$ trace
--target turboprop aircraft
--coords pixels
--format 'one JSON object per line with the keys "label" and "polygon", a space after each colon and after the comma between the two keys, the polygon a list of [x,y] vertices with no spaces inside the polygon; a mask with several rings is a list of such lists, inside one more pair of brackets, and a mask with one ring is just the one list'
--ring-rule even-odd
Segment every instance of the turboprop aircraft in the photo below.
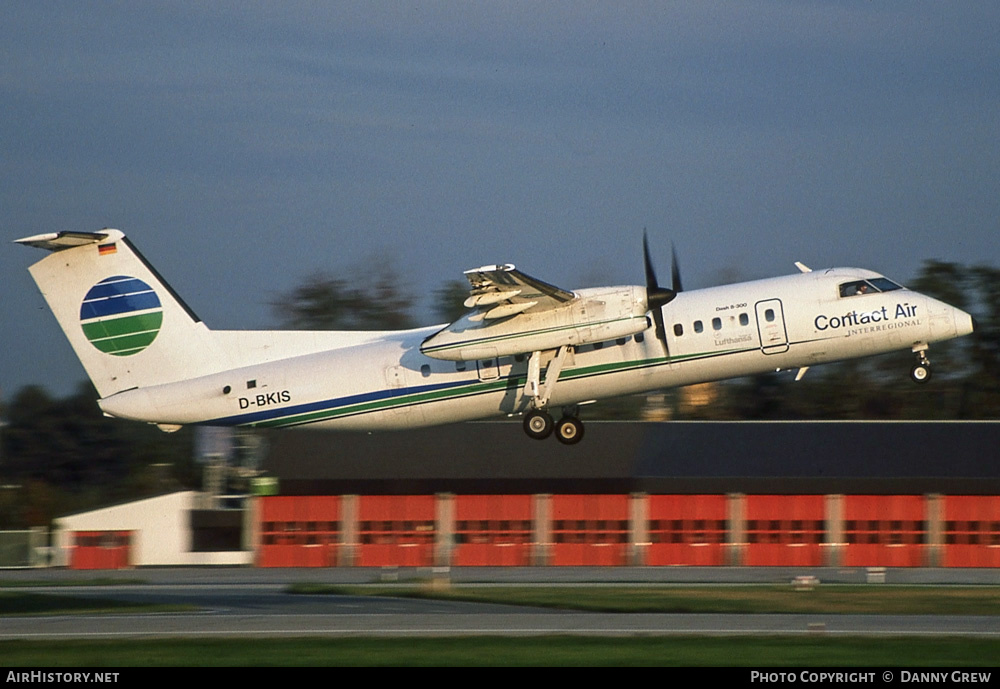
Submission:
{"label": "turboprop aircraft", "polygon": [[[812,365],[906,349],[915,354],[910,376],[920,384],[930,379],[929,344],[969,334],[974,326],[969,314],[865,269],[839,268],[813,271],[798,262],[795,275],[683,292],[676,260],[673,256],[670,288],[659,285],[644,235],[645,285],[565,290],[530,277],[509,264],[483,266],[466,272],[470,287],[466,315],[451,324],[411,330],[382,332],[222,331],[208,329],[119,230],[107,229],[97,232],[57,232],[15,240],[53,252],[30,267],[30,271],[97,390],[101,409],[110,416],[154,423],[168,432],[186,424],[283,428],[311,423],[331,428],[365,430],[397,429],[521,414],[526,435],[540,440],[554,434],[561,443],[574,444],[584,437],[579,407],[596,399],[793,368],[799,380]],[[557,422],[550,410],[562,411]]]}

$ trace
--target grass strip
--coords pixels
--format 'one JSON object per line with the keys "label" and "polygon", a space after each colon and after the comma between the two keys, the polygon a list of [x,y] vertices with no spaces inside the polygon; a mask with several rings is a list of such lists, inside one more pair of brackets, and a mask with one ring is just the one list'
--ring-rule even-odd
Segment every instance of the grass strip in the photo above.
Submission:
{"label": "grass strip", "polygon": [[13,591],[0,591],[0,616],[13,615],[53,615],[76,614],[96,614],[130,612],[171,612],[191,610],[191,606],[140,603],[85,596],[54,595]]}
{"label": "grass strip", "polygon": [[74,587],[90,587],[113,586],[140,585],[145,584],[145,580],[139,579],[117,578],[99,578],[86,579],[52,579],[24,580],[8,580],[0,581],[0,590],[13,588]]}
{"label": "grass strip", "polygon": [[[212,666],[437,666],[739,666],[755,668],[777,666],[906,667],[929,666],[987,666],[1000,656],[1000,640],[956,639],[789,637],[668,637],[606,638],[550,636],[546,637],[502,638],[497,637],[300,639],[217,639],[107,641],[0,641],[0,655],[7,666],[38,667],[121,668],[167,666],[207,667]],[[118,681],[128,680],[127,670]]]}

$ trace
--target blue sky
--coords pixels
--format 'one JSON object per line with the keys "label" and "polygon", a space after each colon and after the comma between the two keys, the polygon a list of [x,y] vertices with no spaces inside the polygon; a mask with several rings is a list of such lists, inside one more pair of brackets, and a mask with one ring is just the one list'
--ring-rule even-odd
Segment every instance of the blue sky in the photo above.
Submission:
{"label": "blue sky", "polygon": [[36,382],[61,395],[85,378],[25,269],[43,254],[8,243],[18,237],[55,230],[123,229],[211,328],[266,328],[277,323],[269,302],[318,270],[361,276],[366,265],[392,263],[426,308],[434,289],[469,268],[502,261],[563,287],[642,282],[641,234],[647,228],[663,275],[669,274],[669,241],[676,244],[687,288],[791,272],[796,259],[814,267],[853,265],[871,268],[906,282],[926,258],[1000,266],[1000,40],[1000,4],[984,2],[690,2],[96,3],[5,2],[0,32],[3,43],[0,194],[6,247],[0,251],[5,297],[0,304],[7,342],[0,363],[0,395]]}

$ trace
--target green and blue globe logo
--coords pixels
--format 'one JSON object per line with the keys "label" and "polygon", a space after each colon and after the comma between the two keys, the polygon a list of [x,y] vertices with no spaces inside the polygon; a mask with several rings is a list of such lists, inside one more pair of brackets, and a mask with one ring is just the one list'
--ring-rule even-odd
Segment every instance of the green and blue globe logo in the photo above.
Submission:
{"label": "green and blue globe logo", "polygon": [[128,356],[143,351],[154,341],[161,327],[163,316],[161,303],[153,288],[141,280],[128,276],[113,276],[99,282],[88,291],[81,306],[80,317],[85,336],[100,351],[117,356]]}

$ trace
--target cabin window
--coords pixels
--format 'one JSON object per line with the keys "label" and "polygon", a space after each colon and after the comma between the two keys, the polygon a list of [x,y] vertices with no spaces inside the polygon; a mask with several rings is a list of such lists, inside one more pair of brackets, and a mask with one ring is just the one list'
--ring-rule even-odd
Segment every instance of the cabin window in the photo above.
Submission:
{"label": "cabin window", "polygon": [[694,322],[693,326],[694,330],[695,333],[699,333],[703,332],[703,325],[702,321],[699,320]]}
{"label": "cabin window", "polygon": [[456,370],[457,371],[461,372],[466,370],[466,363],[463,361],[457,361],[459,362],[455,362],[455,366]]}
{"label": "cabin window", "polygon": [[644,339],[644,337],[642,333],[639,333],[635,334],[634,338],[637,343],[642,343]]}
{"label": "cabin window", "polygon": [[673,325],[673,329],[675,336],[679,337],[683,335],[683,328],[682,324],[678,323]]}
{"label": "cabin window", "polygon": [[712,321],[712,326],[715,331],[721,330],[722,326],[722,322],[720,318],[716,317]]}
{"label": "cabin window", "polygon": [[775,319],[775,313],[773,309],[768,308],[765,312],[765,320],[768,322],[773,322]]}
{"label": "cabin window", "polygon": [[624,337],[616,339],[616,343],[617,345],[622,346],[626,344],[628,340]]}
{"label": "cabin window", "polygon": [[246,385],[247,389],[253,389],[257,387],[257,382],[254,378],[254,380],[247,380]]}
{"label": "cabin window", "polygon": [[603,348],[603,342],[598,342],[593,344],[593,349],[595,350],[599,350]]}
{"label": "cabin window", "polygon": [[749,323],[749,318],[747,313],[741,313],[739,317],[739,322],[741,326],[747,326]]}
{"label": "cabin window", "polygon": [[426,378],[430,376],[431,371],[431,367],[427,364],[423,364],[421,367],[421,375]]}

